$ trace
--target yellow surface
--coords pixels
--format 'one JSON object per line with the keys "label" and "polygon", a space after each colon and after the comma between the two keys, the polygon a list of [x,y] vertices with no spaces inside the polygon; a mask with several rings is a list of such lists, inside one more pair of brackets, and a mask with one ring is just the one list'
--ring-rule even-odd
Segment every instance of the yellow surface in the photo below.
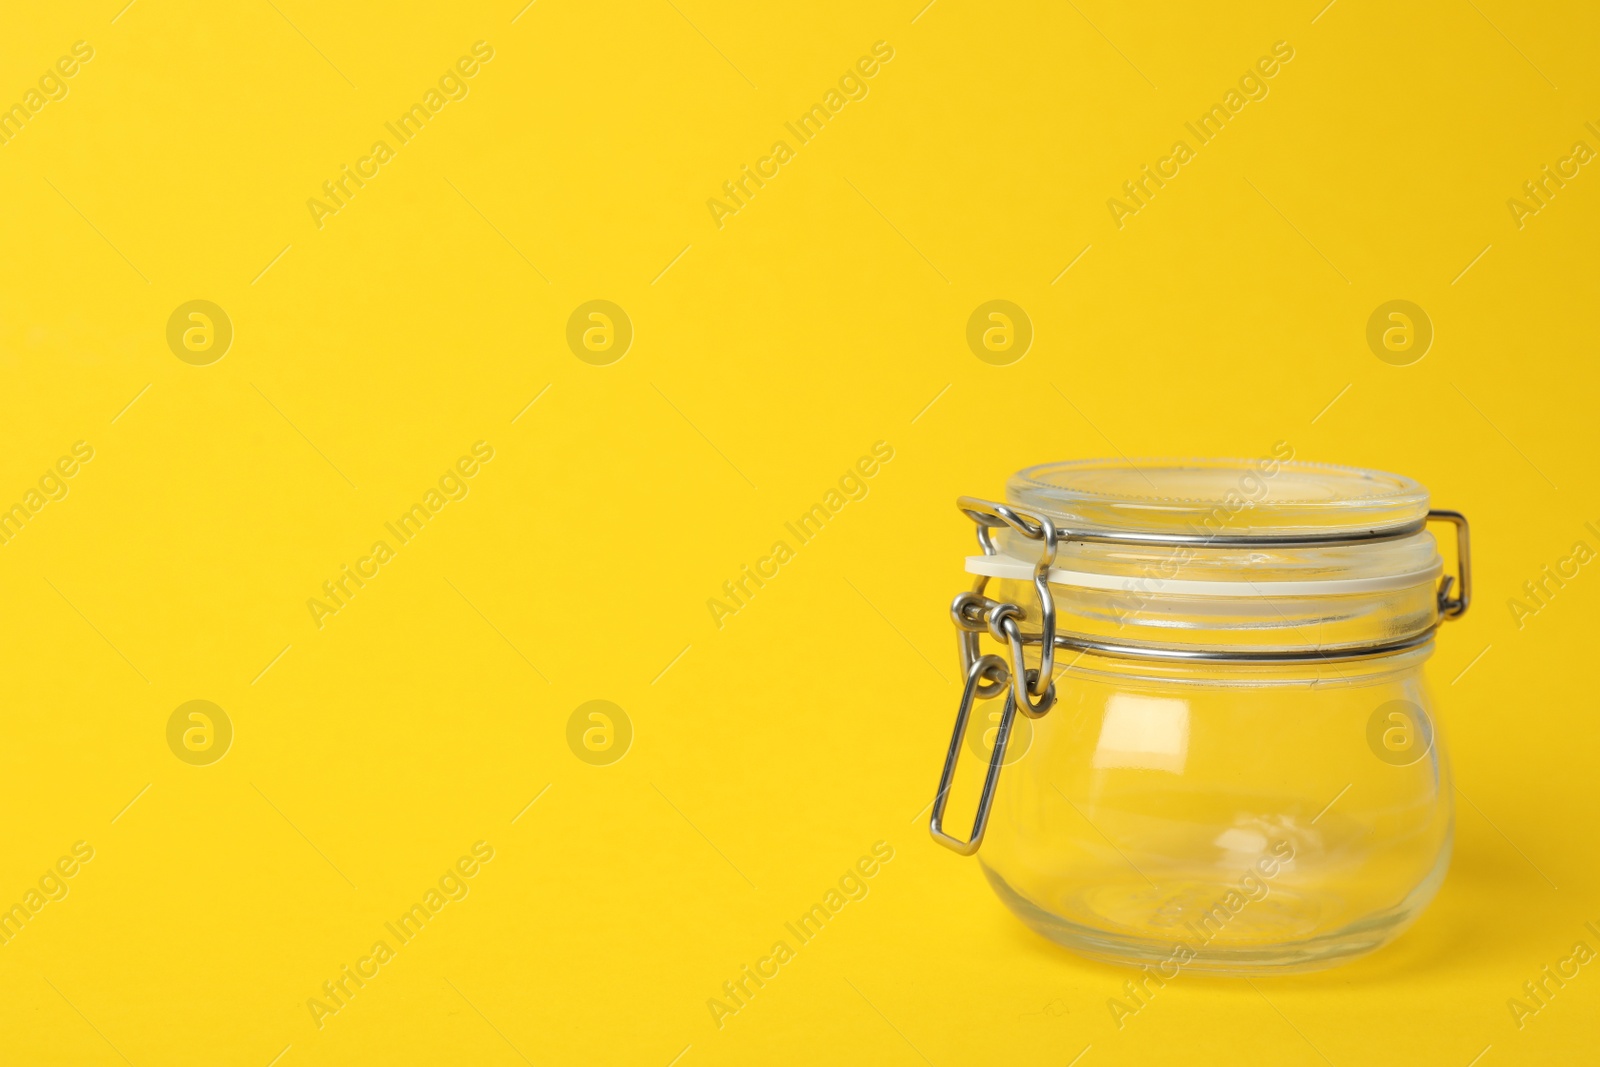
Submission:
{"label": "yellow surface", "polygon": [[[0,549],[5,657],[0,899],[41,905],[0,949],[4,1064],[875,1063],[1246,1063],[1546,1064],[1594,1061],[1600,980],[1591,963],[1519,1027],[1506,1003],[1600,926],[1593,663],[1599,564],[1567,562],[1577,541],[1600,550],[1593,425],[1600,174],[1572,154],[1600,149],[1596,9],[1583,4],[1230,5],[1227,13],[1107,4],[729,3],[345,5],[109,0],[9,6],[0,38],[0,96],[26,109],[0,151],[6,226],[0,261],[0,496],[28,517]],[[1005,914],[972,863],[931,844],[922,822],[957,697],[947,609],[971,535],[951,504],[1030,462],[1103,453],[1266,455],[1282,440],[1300,457],[1405,471],[1474,521],[1478,587],[1473,611],[1446,631],[1432,665],[1463,800],[1450,879],[1417,927],[1381,955],[1319,975],[1240,982],[1182,976],[1118,1030],[1107,1008],[1127,973],[1060,952]],[[717,1020],[706,1006],[866,857],[858,895],[738,1013]],[[1396,299],[1424,308],[1435,336],[1420,362],[1378,359],[1365,340],[1373,310]],[[1032,322],[1031,350],[1009,366],[968,349],[968,317],[987,300],[1012,301]],[[624,308],[634,335],[621,361],[579,360],[566,341],[572,311],[595,299]],[[168,318],[193,299],[221,307],[234,332],[223,358],[168,347]],[[1216,137],[1203,145],[1187,129],[1279,43],[1293,52]],[[810,543],[785,532],[880,443],[893,453]],[[1193,157],[1134,213],[1107,204],[1182,139]],[[569,718],[595,699],[632,747],[609,766],[576,758],[606,721]],[[707,601],[761,560],[778,572],[741,609],[716,619]],[[1507,205],[1548,164],[1577,173],[1536,212]],[[1578,575],[1520,619],[1507,602],[1558,563]],[[349,965],[373,975],[337,1012],[307,1007]],[[844,79],[839,111],[806,143],[786,129]],[[221,718],[168,720],[195,699],[219,707],[234,736],[220,762],[185,762],[221,742]],[[437,113],[406,143],[386,129],[444,79]],[[407,942],[387,928],[433,890],[440,910]],[[377,572],[340,607],[321,591],[349,565]],[[771,176],[741,207],[721,191],[750,165]],[[386,529],[415,503],[437,511],[407,544]],[[339,204],[322,192],[349,164],[370,176]]]}

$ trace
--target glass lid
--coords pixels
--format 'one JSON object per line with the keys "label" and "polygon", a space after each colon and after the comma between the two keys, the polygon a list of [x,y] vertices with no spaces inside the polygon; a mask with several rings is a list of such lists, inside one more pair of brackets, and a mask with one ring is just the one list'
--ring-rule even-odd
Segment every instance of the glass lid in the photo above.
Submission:
{"label": "glass lid", "polygon": [[1281,458],[1241,459],[1157,459],[1078,460],[1037,465],[1017,472],[1006,485],[1009,503],[1046,514],[1067,530],[1216,536],[1329,536],[1418,528],[1428,515],[1428,490],[1412,479],[1385,472]]}

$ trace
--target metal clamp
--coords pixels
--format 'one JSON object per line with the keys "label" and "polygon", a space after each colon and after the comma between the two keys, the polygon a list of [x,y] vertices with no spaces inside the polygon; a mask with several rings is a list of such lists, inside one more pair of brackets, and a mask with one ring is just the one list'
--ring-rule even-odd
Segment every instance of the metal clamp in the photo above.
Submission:
{"label": "metal clamp", "polygon": [[[1427,521],[1441,521],[1455,525],[1457,549],[1457,576],[1443,578],[1438,593],[1438,603],[1441,621],[1458,618],[1465,614],[1470,604],[1471,578],[1469,525],[1464,515],[1452,510],[1435,509],[1428,512]],[[1460,594],[1454,597],[1450,595],[1453,582]]]}
{"label": "metal clamp", "polygon": [[[986,673],[998,672],[1003,676],[1006,671],[1005,662],[995,655],[984,655],[969,667],[953,733],[942,771],[930,822],[930,831],[936,840],[962,855],[973,855],[982,843],[1017,705],[1012,692],[1008,691],[972,828],[964,840],[946,833],[943,828],[944,815],[968,720]],[[996,692],[1004,682],[996,681],[991,690]]]}
{"label": "metal clamp", "polygon": [[[1023,632],[1021,623],[1036,617],[1017,604],[993,600],[984,594],[989,578],[980,575],[972,588],[955,596],[949,612],[957,629],[959,662],[966,679],[954,731],[941,776],[930,825],[934,838],[964,856],[977,852],[985,830],[1015,711],[1038,719],[1055,705],[1054,653],[1059,648],[1128,659],[1243,664],[1299,664],[1348,661],[1399,654],[1428,644],[1441,624],[1462,617],[1471,603],[1470,532],[1466,518],[1457,511],[1436,509],[1412,523],[1352,532],[1265,535],[1072,532],[1059,530],[1050,517],[1008,504],[962,496],[956,505],[977,528],[977,538],[985,555],[1000,555],[991,531],[1005,527],[1042,546],[1033,570],[1038,632]],[[1442,577],[1436,597],[1438,615],[1426,631],[1401,639],[1336,650],[1224,649],[1161,648],[1132,642],[1113,642],[1057,632],[1054,596],[1048,580],[1061,541],[1152,546],[1235,547],[1329,547],[1399,540],[1423,532],[1430,522],[1450,522],[1456,529],[1456,574]],[[965,841],[943,832],[943,817],[968,718],[976,700],[994,698],[1003,688],[1009,691],[971,832]],[[1010,650],[1010,665],[998,655],[981,653],[980,638],[985,631]],[[1039,648],[1040,667],[1027,668],[1024,651],[1031,645]]]}
{"label": "metal clamp", "polygon": [[[978,636],[985,630],[1011,650],[1010,687],[1015,704],[1032,719],[1044,715],[1054,704],[1055,601],[1048,582],[1060,542],[1056,526],[1048,516],[1029,513],[1006,504],[962,496],[957,506],[977,527],[978,540],[987,556],[1000,553],[990,531],[1005,526],[1042,545],[1033,573],[1039,623],[1040,666],[1035,670],[1027,667],[1024,658],[1025,637],[1018,622],[1029,617],[1019,605],[990,602],[981,597],[989,579],[981,577],[971,592],[959,595],[952,604],[952,615],[957,627],[962,670],[969,673],[978,654]],[[979,614],[973,611],[980,601],[989,607]],[[992,685],[981,695],[990,696],[995,691]]]}

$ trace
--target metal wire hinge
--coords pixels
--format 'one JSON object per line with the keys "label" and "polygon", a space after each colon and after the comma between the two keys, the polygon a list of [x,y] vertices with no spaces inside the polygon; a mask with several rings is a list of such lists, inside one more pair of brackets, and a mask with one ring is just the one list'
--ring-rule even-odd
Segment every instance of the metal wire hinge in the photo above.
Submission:
{"label": "metal wire hinge", "polygon": [[[1040,545],[1032,576],[1036,596],[1034,612],[984,595],[989,578],[980,575],[971,589],[955,596],[949,612],[957,629],[959,657],[965,683],[930,820],[932,837],[963,856],[976,853],[983,838],[1016,711],[1037,719],[1055,706],[1054,657],[1057,648],[1129,658],[1227,663],[1314,663],[1392,655],[1427,644],[1440,624],[1463,616],[1471,602],[1470,528],[1460,512],[1437,509],[1407,526],[1315,536],[1289,534],[1268,536],[1061,532],[1048,516],[979,498],[961,497],[957,507],[976,525],[978,542],[986,555],[1000,555],[992,531],[1006,527]],[[1437,617],[1426,631],[1407,638],[1340,651],[1172,649],[1110,642],[1058,633],[1049,576],[1061,540],[1119,544],[1209,547],[1243,546],[1318,547],[1396,540],[1416,535],[1434,521],[1451,523],[1456,529],[1457,574],[1442,578],[1436,595]],[[1006,699],[971,830],[966,838],[957,838],[943,830],[944,815],[970,713],[976,701],[994,698],[1004,689]],[[1010,658],[981,653],[980,638],[986,631],[1009,651]],[[1039,667],[1030,669],[1025,662],[1025,648],[1039,648]],[[1023,632],[1021,623],[1037,618],[1038,632]]]}

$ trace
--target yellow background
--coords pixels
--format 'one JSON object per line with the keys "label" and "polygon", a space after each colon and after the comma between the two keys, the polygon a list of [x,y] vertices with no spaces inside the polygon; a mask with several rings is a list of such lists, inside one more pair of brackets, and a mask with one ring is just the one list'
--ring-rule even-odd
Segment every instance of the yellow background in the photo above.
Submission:
{"label": "yellow background", "polygon": [[[906,3],[736,4],[689,0],[378,5],[110,0],[9,7],[0,36],[0,102],[17,101],[79,39],[96,54],[0,153],[5,232],[0,259],[0,497],[8,507],[79,439],[96,454],[0,553],[4,648],[0,905],[17,901],[79,839],[96,854],[0,953],[5,1064],[683,1063],[1152,1063],[1575,1063],[1595,1060],[1600,977],[1591,965],[1519,1031],[1505,1004],[1599,920],[1592,563],[1519,630],[1506,601],[1600,522],[1594,455],[1596,230],[1600,179],[1592,162],[1520,230],[1505,203],[1600,121],[1592,5],[1507,3],[1178,5]],[[1384,953],[1317,975],[1239,982],[1183,975],[1119,1032],[1106,1007],[1128,972],[1080,960],[1027,932],[923,824],[957,697],[949,603],[972,539],[953,497],[999,493],[1006,474],[1034,461],[1108,454],[1265,455],[1280,440],[1302,457],[1406,472],[1473,520],[1478,599],[1430,664],[1462,793],[1451,876],[1418,925]],[[496,849],[471,886],[320,1030],[305,1005],[479,839]],[[716,1027],[705,1004],[880,839],[896,857],[743,1011]],[[455,501],[320,630],[305,605],[479,439],[496,452]],[[469,86],[320,230],[305,205],[480,39],[496,50]],[[1295,59],[1123,229],[1105,205],[1280,40]],[[721,630],[705,605],[880,439],[895,458]],[[720,230],[706,204],[881,39],[894,60]],[[1027,357],[1005,368],[979,362],[964,341],[971,310],[997,297],[1024,307],[1037,333]],[[1367,316],[1392,298],[1423,306],[1437,334],[1420,363],[1391,367],[1366,347]],[[591,367],[566,346],[567,316],[591,298],[623,306],[637,335],[621,362]],[[237,734],[221,762],[190,767],[166,746],[168,716],[192,698],[222,706]],[[167,317],[192,298],[223,306],[236,336],[220,362],[191,367],[167,349]],[[586,766],[566,745],[572,709],[599,698],[624,708],[636,735],[620,763]]]}

